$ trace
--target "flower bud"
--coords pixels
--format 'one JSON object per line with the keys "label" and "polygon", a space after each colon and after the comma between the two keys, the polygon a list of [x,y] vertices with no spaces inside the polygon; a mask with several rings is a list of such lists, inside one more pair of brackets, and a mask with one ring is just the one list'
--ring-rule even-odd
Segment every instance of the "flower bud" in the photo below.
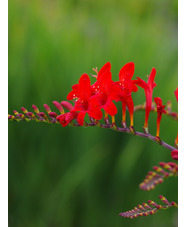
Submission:
{"label": "flower bud", "polygon": [[59,110],[62,115],[64,112],[63,108],[59,102],[55,101],[53,101],[53,103],[58,110]]}

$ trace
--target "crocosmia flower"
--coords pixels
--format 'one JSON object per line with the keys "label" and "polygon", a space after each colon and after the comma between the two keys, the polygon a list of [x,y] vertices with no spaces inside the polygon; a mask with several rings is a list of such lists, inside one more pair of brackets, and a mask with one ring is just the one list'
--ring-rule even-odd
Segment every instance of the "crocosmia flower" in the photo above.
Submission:
{"label": "crocosmia flower", "polygon": [[116,115],[117,111],[117,109],[114,103],[113,102],[114,97],[113,92],[113,87],[117,85],[114,85],[111,80],[111,73],[107,73],[106,75],[105,73],[101,80],[101,82],[99,86],[100,87],[99,90],[96,95],[91,98],[93,99],[97,99],[99,103],[101,109],[102,107],[105,111],[107,113],[112,116]]}
{"label": "crocosmia flower", "polygon": [[156,73],[156,69],[154,67],[151,72],[147,82],[146,82],[140,78],[138,76],[136,82],[135,82],[136,84],[144,89],[146,98],[146,104],[145,119],[144,128],[148,128],[148,120],[151,109],[152,101],[153,88],[157,85],[156,84],[154,81]]}
{"label": "crocosmia flower", "polygon": [[159,137],[160,128],[160,124],[162,116],[163,113],[167,113],[166,112],[165,108],[164,110],[165,106],[166,105],[162,105],[162,99],[160,97],[156,97],[155,99],[154,97],[154,100],[157,106],[157,115],[158,113],[157,122],[157,130],[156,137]]}
{"label": "crocosmia flower", "polygon": [[77,118],[78,114],[78,113],[74,111],[72,112],[68,112],[61,115],[57,116],[56,120],[58,120],[63,127],[67,126],[72,120]]}
{"label": "crocosmia flower", "polygon": [[120,90],[118,86],[112,81],[112,75],[110,71],[111,67],[110,63],[108,62],[102,67],[98,74],[97,79],[96,85],[95,96],[92,97],[92,99],[97,99],[98,103],[99,101],[100,108],[104,109],[107,116],[107,114],[108,114],[112,116],[116,115],[117,111],[117,109],[113,101],[114,100],[116,95],[119,91]]}
{"label": "crocosmia flower", "polygon": [[78,122],[82,127],[84,120],[84,118],[87,112],[89,116],[94,118],[95,119],[100,120],[102,117],[102,113],[100,109],[99,103],[97,99],[93,98],[93,95],[91,98],[91,90],[90,79],[88,75],[86,74],[84,74],[80,77],[79,82],[79,83],[72,87],[73,91],[70,92],[67,97],[68,100],[74,99],[78,99],[75,101],[75,105],[74,108],[69,112],[78,112],[78,116],[77,117]]}
{"label": "crocosmia flower", "polygon": [[116,84],[120,87],[120,91],[118,92],[117,93],[115,100],[116,102],[121,101],[122,103],[122,122],[124,123],[126,120],[126,106],[127,106],[129,111],[130,117],[130,125],[133,126],[133,119],[134,105],[131,94],[133,93],[131,92],[136,92],[138,89],[134,81],[131,80],[133,76],[134,72],[134,63],[132,62],[130,62],[123,66],[119,73],[119,81],[114,84]]}

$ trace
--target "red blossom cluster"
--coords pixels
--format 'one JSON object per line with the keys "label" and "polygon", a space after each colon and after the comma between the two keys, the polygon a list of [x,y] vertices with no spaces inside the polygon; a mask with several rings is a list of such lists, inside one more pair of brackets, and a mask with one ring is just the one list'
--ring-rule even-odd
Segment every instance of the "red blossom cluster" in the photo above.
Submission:
{"label": "red blossom cluster", "polygon": [[[84,125],[84,118],[87,113],[91,119],[97,120],[101,120],[103,117],[102,108],[104,111],[104,117],[106,122],[108,122],[108,115],[112,116],[112,124],[115,124],[115,116],[117,113],[117,108],[113,101],[122,103],[122,124],[125,129],[126,127],[126,108],[128,109],[130,117],[130,129],[133,129],[134,120],[133,117],[134,109],[134,105],[132,97],[132,92],[137,92],[139,87],[143,88],[145,93],[146,100],[144,129],[145,133],[148,133],[148,123],[149,115],[152,109],[153,88],[157,85],[154,81],[156,73],[156,69],[153,67],[147,82],[138,77],[134,80],[132,80],[134,73],[134,69],[135,67],[133,62],[129,62],[122,67],[119,73],[119,80],[115,82],[112,80],[111,65],[108,61],[100,70],[94,69],[97,74],[93,76],[97,79],[92,85],[88,74],[84,74],[79,78],[79,83],[72,86],[72,90],[67,96],[67,100],[74,100],[75,104],[73,107],[69,102],[63,100],[62,106],[68,109],[70,112],[63,113],[56,118],[60,123],[64,127],[68,125],[72,120],[76,119],[79,125],[82,126]],[[162,99],[159,97],[155,97],[154,100],[157,106],[157,131],[156,136],[157,142],[161,142],[159,137],[160,129],[160,124],[163,113],[166,113],[165,107],[162,103]],[[176,99],[178,100],[178,87],[175,92]],[[177,138],[175,142],[177,144]]]}
{"label": "red blossom cluster", "polygon": [[133,126],[133,121],[134,105],[132,97],[132,92],[137,92],[139,88],[135,85],[137,85],[143,88],[145,92],[146,98],[146,102],[145,127],[148,127],[148,119],[151,109],[153,88],[157,85],[154,82],[156,71],[153,67],[147,83],[138,77],[136,80],[132,80],[134,73],[134,69],[135,67],[133,62],[130,62],[123,66],[119,73],[119,81],[114,82],[112,79],[111,68],[110,62],[107,62],[100,70],[95,77],[96,77],[96,81],[92,86],[88,74],[84,74],[79,78],[79,83],[72,86],[72,91],[68,94],[67,99],[70,100],[75,100],[75,104],[73,108],[70,109],[70,112],[60,115],[58,117],[59,122],[64,126],[68,125],[72,120],[77,118],[79,125],[83,125],[86,113],[94,119],[98,120],[102,119],[103,115],[101,109],[104,109],[105,113],[105,118],[108,118],[108,114],[112,116],[112,120],[114,121],[114,117],[117,113],[117,108],[113,101],[122,103],[122,121],[123,125],[126,125],[126,106],[129,112],[130,118],[130,126]]}

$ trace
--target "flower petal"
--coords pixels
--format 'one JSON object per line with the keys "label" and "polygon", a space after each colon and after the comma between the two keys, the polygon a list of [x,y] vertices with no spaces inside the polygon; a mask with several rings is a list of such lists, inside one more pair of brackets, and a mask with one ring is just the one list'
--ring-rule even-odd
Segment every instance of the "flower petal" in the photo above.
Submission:
{"label": "flower petal", "polygon": [[69,92],[69,94],[67,96],[67,100],[71,100],[77,98],[76,95],[77,94],[73,91]]}
{"label": "flower petal", "polygon": [[137,92],[138,90],[138,88],[132,80],[133,83],[132,88],[133,93],[134,92]]}
{"label": "flower petal", "polygon": [[114,82],[112,85],[111,89],[110,90],[109,95],[112,101],[113,100],[120,100],[120,97],[119,97],[122,92],[121,88],[118,83],[119,82]]}
{"label": "flower petal", "polygon": [[73,89],[67,96],[67,99],[70,100],[74,99],[78,97],[79,97],[79,84],[76,84],[72,86],[72,90]]}
{"label": "flower petal", "polygon": [[148,87],[147,83],[143,80],[141,78],[137,77],[137,80],[133,80],[135,81],[135,85],[136,84],[144,89],[144,90],[148,88]]}
{"label": "flower petal", "polygon": [[135,66],[133,62],[130,62],[128,63],[122,67],[119,73],[119,79],[121,82],[125,80],[126,75],[130,75],[130,77],[131,79],[134,73],[134,70]]}
{"label": "flower petal", "polygon": [[65,119],[69,124],[73,119],[77,118],[78,113],[74,111],[71,111],[70,113],[69,111],[65,117]]}
{"label": "flower petal", "polygon": [[99,84],[97,80],[92,86],[91,84],[91,92],[93,96],[96,92],[100,91],[99,90]]}
{"label": "flower petal", "polygon": [[104,73],[102,77],[100,77],[98,81],[100,88],[101,91],[108,93],[110,91],[112,84],[112,76],[111,72],[108,72]]}
{"label": "flower petal", "polygon": [[86,111],[87,108],[85,108],[84,102],[79,99],[75,102],[75,105],[73,109],[71,110],[74,111]]}
{"label": "flower petal", "polygon": [[84,100],[88,100],[90,98],[91,94],[90,78],[89,77],[87,74],[84,74],[80,77],[79,82],[79,97]]}
{"label": "flower petal", "polygon": [[84,120],[85,114],[86,116],[86,111],[81,111],[78,115],[77,119],[79,124],[79,125],[83,126]]}
{"label": "flower petal", "polygon": [[98,75],[98,79],[97,77],[98,81],[105,72],[109,72],[111,69],[111,64],[112,63],[108,62],[99,70]]}
{"label": "flower petal", "polygon": [[100,109],[96,108],[97,109],[90,108],[88,111],[89,116],[94,118],[95,119],[99,120],[102,119],[102,115],[103,117],[102,112]]}
{"label": "flower petal", "polygon": [[115,105],[112,101],[108,101],[103,107],[103,108],[109,115],[113,116],[117,114],[117,109]]}
{"label": "flower petal", "polygon": [[134,105],[131,95],[127,97],[126,100],[126,104],[128,108],[129,113],[130,115],[133,114],[134,109]]}
{"label": "flower petal", "polygon": [[87,111],[90,117],[94,117],[92,118],[99,120],[102,118],[102,111],[100,109],[100,105],[97,97],[96,95],[92,97],[91,97],[89,101],[89,104],[88,111]]}
{"label": "flower petal", "polygon": [[156,73],[156,69],[154,68],[153,67],[149,77],[148,82],[148,83],[153,89],[154,85],[154,81]]}

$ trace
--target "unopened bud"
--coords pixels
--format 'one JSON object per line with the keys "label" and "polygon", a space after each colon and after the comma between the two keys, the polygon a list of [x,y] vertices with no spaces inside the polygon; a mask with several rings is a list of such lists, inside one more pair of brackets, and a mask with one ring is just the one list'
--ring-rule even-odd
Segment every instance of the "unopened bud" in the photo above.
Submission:
{"label": "unopened bud", "polygon": [[59,110],[62,115],[64,112],[63,108],[59,102],[55,101],[53,101],[53,103],[58,110]]}
{"label": "unopened bud", "polygon": [[24,113],[28,113],[27,109],[26,109],[23,107],[21,107],[22,112]]}
{"label": "unopened bud", "polygon": [[55,118],[58,116],[57,113],[53,112],[51,112],[50,111],[49,116]]}
{"label": "unopened bud", "polygon": [[32,105],[32,107],[35,112],[35,113],[39,113],[39,109],[34,105]]}
{"label": "unopened bud", "polygon": [[168,205],[170,205],[170,203],[164,196],[160,195],[159,196],[160,200],[164,203]]}
{"label": "unopened bud", "polygon": [[30,112],[28,112],[27,115],[28,116],[32,118],[36,118],[35,117],[34,113]]}
{"label": "unopened bud", "polygon": [[46,121],[48,119],[45,113],[41,112],[39,112],[38,116],[39,116],[45,119]]}
{"label": "unopened bud", "polygon": [[73,108],[72,104],[67,101],[62,101],[61,103],[62,107],[66,108],[67,110],[71,111]]}
{"label": "unopened bud", "polygon": [[48,114],[49,112],[50,114],[51,110],[50,107],[46,104],[44,104],[44,107]]}

